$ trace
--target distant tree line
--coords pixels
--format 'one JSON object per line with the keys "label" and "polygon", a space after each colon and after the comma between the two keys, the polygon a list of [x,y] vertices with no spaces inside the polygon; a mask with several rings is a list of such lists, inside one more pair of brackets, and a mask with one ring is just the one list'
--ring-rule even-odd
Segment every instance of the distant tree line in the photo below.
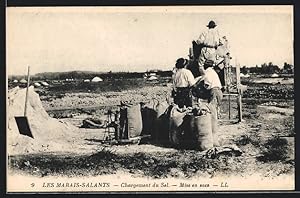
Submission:
{"label": "distant tree line", "polygon": [[280,73],[289,74],[293,74],[294,72],[294,66],[285,62],[283,68],[281,69],[280,70],[279,66],[275,65],[271,62],[267,63],[269,64],[265,63],[261,64],[261,66],[256,65],[255,67],[247,67],[245,66],[241,67],[241,73],[247,74],[248,73],[266,74]]}
{"label": "distant tree line", "polygon": [[[143,78],[145,73],[145,72],[113,72],[111,71],[106,73],[102,72],[81,71],[72,71],[68,72],[48,72],[38,73],[34,75],[31,76],[31,79],[37,81],[53,80],[80,79],[91,79],[97,76],[104,79],[120,79],[139,78]],[[154,71],[152,71],[151,70],[146,72],[155,72],[158,76],[163,77],[168,77],[172,76],[172,71],[153,70]],[[16,76],[12,75],[13,76],[9,76],[9,79],[17,79],[19,80],[23,78],[26,79],[25,75]]]}
{"label": "distant tree line", "polygon": [[[170,70],[162,71],[164,70],[150,70],[145,72],[102,72],[81,71],[59,72],[48,72],[38,73],[32,76],[31,75],[31,79],[37,81],[53,80],[80,79],[91,79],[97,76],[104,79],[116,79],[143,78],[145,73],[155,73],[161,77],[172,77],[172,71]],[[269,64],[265,63],[261,64],[261,66],[256,65],[256,67],[247,67],[245,66],[241,67],[241,73],[248,74],[246,73],[269,74],[277,73],[290,74],[294,74],[294,66],[285,62],[283,68],[281,69],[276,65],[271,62],[267,63]],[[23,78],[26,79],[26,75],[15,76],[13,75],[8,77],[8,79],[17,79],[19,80]]]}

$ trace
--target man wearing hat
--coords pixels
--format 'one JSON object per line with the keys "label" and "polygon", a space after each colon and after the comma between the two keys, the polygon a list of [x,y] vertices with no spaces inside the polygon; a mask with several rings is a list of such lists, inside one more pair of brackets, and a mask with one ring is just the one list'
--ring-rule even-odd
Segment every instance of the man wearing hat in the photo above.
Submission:
{"label": "man wearing hat", "polygon": [[211,120],[212,126],[213,142],[214,146],[219,146],[218,133],[218,115],[220,111],[220,108],[223,96],[221,89],[222,87],[219,77],[215,70],[213,68],[213,61],[211,60],[206,60],[204,63],[204,74],[202,78],[194,85],[195,89],[193,89],[193,95],[198,98],[199,103],[207,104],[208,105],[211,112]]}
{"label": "man wearing hat", "polygon": [[173,80],[173,88],[172,95],[174,99],[174,103],[178,105],[180,108],[192,106],[192,98],[191,89],[196,82],[196,80],[193,75],[191,71],[185,68],[188,62],[188,60],[183,58],[179,58],[176,62],[175,66],[175,70],[172,78]]}
{"label": "man wearing hat", "polygon": [[196,42],[197,44],[202,46],[198,62],[199,66],[199,70],[202,76],[204,73],[204,64],[206,60],[210,60],[214,62],[216,61],[216,50],[217,48],[220,44],[220,39],[218,31],[214,28],[217,26],[214,21],[210,21],[208,25],[207,24],[208,29],[201,33],[197,41]]}

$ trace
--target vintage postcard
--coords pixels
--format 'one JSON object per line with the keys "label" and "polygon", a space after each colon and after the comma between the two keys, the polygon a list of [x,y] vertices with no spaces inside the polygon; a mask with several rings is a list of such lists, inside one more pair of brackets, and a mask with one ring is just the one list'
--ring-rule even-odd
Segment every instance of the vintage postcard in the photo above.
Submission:
{"label": "vintage postcard", "polygon": [[89,7],[10,7],[6,8],[7,108],[7,193],[42,192],[176,192],[286,190],[295,190],[294,125],[294,37],[293,6],[181,6]]}

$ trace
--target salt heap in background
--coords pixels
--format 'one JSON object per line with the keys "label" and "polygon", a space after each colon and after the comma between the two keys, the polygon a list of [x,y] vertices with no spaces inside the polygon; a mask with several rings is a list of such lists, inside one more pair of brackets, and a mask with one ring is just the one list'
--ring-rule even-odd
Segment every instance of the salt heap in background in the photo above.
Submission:
{"label": "salt heap in background", "polygon": [[8,91],[8,112],[7,116],[8,121],[7,140],[7,149],[9,155],[18,154],[42,152],[55,151],[59,151],[63,152],[72,150],[78,148],[78,141],[74,141],[79,138],[78,128],[72,125],[58,120],[50,117],[49,116],[43,107],[40,99],[38,94],[34,90],[32,85],[28,91],[27,117],[32,134],[34,139],[20,134],[15,120],[15,116],[24,116],[24,111],[26,88],[21,90],[18,86]]}

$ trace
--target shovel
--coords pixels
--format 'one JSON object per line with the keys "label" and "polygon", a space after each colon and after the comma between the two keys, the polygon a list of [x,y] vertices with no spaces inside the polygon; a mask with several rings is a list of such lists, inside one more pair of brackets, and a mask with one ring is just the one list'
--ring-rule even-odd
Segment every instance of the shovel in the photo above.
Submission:
{"label": "shovel", "polygon": [[27,112],[28,94],[29,85],[30,79],[30,67],[28,66],[27,84],[26,93],[25,101],[24,116],[20,116],[16,117],[15,118],[20,134],[28,136],[32,138],[33,138],[33,134],[32,136],[31,130],[29,126],[28,120],[26,116]]}

